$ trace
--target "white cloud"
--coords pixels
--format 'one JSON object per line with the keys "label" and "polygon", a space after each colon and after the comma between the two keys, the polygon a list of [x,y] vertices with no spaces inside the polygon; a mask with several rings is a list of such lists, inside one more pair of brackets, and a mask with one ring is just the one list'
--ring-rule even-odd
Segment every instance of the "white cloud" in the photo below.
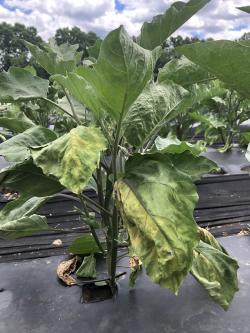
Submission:
{"label": "white cloud", "polygon": [[[54,34],[57,28],[76,25],[86,31],[92,30],[103,37],[109,31],[123,24],[131,35],[138,35],[141,25],[145,20],[149,21],[153,16],[163,12],[175,0],[122,0],[118,1],[125,7],[121,12],[117,11],[115,7],[115,0],[85,0],[81,1],[63,0],[5,0],[3,5],[0,4],[0,22],[5,21],[11,23],[19,22],[28,25],[36,26],[40,35],[46,39]],[[215,39],[233,39],[238,38],[245,32],[250,31],[250,15],[237,10],[236,6],[248,5],[248,0],[211,0],[211,2],[197,14],[192,18],[177,32],[185,35],[195,35],[207,37],[211,37]]]}

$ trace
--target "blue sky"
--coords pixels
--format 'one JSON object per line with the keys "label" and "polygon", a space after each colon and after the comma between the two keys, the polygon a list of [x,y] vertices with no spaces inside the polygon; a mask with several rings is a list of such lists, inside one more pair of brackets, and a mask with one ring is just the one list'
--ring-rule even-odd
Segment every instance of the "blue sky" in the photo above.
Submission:
{"label": "blue sky", "polygon": [[[152,20],[152,16],[164,12],[175,0],[69,0],[0,0],[0,22],[4,21],[13,24],[16,22],[35,26],[42,37],[46,39],[52,36],[57,28],[77,26],[86,31],[95,31],[99,36],[103,37],[111,30],[123,24],[131,35],[138,35],[143,22]],[[250,15],[237,10],[235,6],[241,6],[248,5],[250,0],[211,0],[209,4],[185,24],[183,28],[177,32],[185,36],[198,36],[204,38],[211,37],[215,39],[235,39],[240,37],[244,33],[250,31]]]}

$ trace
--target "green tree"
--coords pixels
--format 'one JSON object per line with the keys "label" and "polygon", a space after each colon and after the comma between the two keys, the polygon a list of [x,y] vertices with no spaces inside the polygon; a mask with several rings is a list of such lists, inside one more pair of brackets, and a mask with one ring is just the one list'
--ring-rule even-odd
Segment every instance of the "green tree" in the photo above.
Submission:
{"label": "green tree", "polygon": [[0,71],[8,70],[10,66],[24,67],[29,64],[29,52],[21,40],[25,40],[37,45],[41,44],[43,41],[41,37],[37,35],[37,31],[35,27],[27,27],[21,24],[17,23],[13,25],[4,22],[0,24]]}
{"label": "green tree", "polygon": [[55,34],[55,39],[58,45],[65,44],[63,43],[68,43],[72,45],[75,44],[79,44],[79,48],[78,51],[83,51],[83,57],[84,57],[88,56],[87,49],[88,46],[91,46],[95,44],[95,42],[99,37],[93,32],[89,32],[87,33],[83,31],[78,27],[68,28],[62,28],[57,30]]}

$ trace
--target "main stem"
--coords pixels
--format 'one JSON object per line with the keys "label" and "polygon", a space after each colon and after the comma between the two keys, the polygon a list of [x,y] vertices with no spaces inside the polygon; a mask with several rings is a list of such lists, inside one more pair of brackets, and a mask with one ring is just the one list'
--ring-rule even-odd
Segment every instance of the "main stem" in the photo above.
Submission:
{"label": "main stem", "polygon": [[[93,236],[97,245],[102,253],[105,254],[105,250],[103,248],[101,243],[100,242],[95,230],[91,225],[90,228],[90,229]],[[80,194],[80,200],[85,213],[86,218],[89,218],[90,217],[88,209],[82,196]]]}
{"label": "main stem", "polygon": [[[118,211],[114,203],[113,211],[113,215],[111,221],[111,225],[109,229],[108,236],[110,238],[108,242],[109,257],[108,258],[108,265],[110,280],[110,284],[112,291],[115,291],[116,285],[116,273],[117,251],[118,228]],[[117,178],[117,169],[116,162],[119,150],[119,146],[120,134],[122,122],[122,116],[121,114],[117,127],[114,144],[112,154],[112,162],[111,167],[112,165],[113,180],[113,184],[116,182]]]}

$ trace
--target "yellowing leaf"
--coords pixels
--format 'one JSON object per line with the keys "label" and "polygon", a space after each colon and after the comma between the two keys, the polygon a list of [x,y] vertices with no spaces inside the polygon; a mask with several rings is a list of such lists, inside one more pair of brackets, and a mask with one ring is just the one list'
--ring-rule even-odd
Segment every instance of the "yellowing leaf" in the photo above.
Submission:
{"label": "yellowing leaf", "polygon": [[101,132],[98,128],[79,126],[76,128],[72,129],[69,133],[62,136],[44,147],[32,149],[32,156],[35,164],[43,170],[44,174],[57,177],[60,183],[73,192],[79,194],[88,183],[93,173],[99,162],[100,154],[106,147],[106,142]]}
{"label": "yellowing leaf", "polygon": [[214,247],[201,241],[200,243],[194,251],[194,259],[191,271],[192,275],[202,284],[214,301],[221,305],[225,310],[227,310],[236,291],[238,291],[237,271],[238,267],[237,261],[232,258],[228,255]]}

